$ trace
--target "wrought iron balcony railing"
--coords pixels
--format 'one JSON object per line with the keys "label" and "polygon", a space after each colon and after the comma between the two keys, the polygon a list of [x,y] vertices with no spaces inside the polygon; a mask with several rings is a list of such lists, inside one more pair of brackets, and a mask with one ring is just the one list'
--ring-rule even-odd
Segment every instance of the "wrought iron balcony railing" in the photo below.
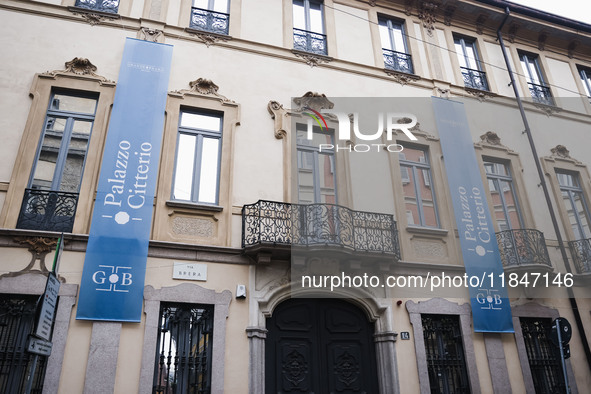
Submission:
{"label": "wrought iron balcony railing", "polygon": [[591,273],[591,239],[583,239],[581,240],[571,241],[568,243],[572,256],[572,258],[576,266],[579,273],[583,274],[587,273]]}
{"label": "wrought iron balcony railing", "polygon": [[243,238],[242,246],[246,248],[262,245],[335,246],[353,251],[362,252],[384,253],[393,255],[396,259],[400,259],[397,225],[393,215],[352,210],[348,208],[331,204],[292,204],[279,202],[259,200],[256,204],[245,205],[242,210]]}
{"label": "wrought iron balcony railing", "polygon": [[218,12],[192,7],[191,14],[190,27],[194,29],[210,32],[223,35],[228,35],[229,27],[229,14]]}
{"label": "wrought iron balcony railing", "polygon": [[384,57],[385,68],[401,72],[412,74],[413,72],[413,68],[411,56],[410,54],[403,53],[383,48],[383,59]]}
{"label": "wrought iron balcony railing", "polygon": [[504,268],[510,268],[528,265],[545,265],[551,267],[551,264],[546,245],[543,233],[534,229],[516,229],[512,230],[507,230],[496,233],[497,240],[502,261]]}
{"label": "wrought iron balcony railing", "polygon": [[62,232],[70,232],[72,231],[78,200],[78,193],[74,193],[44,190],[26,189],[17,224],[17,228],[22,229],[42,230]]}
{"label": "wrought iron balcony railing", "polygon": [[112,13],[118,13],[119,0],[76,0],[75,7],[81,8],[103,12]]}
{"label": "wrought iron balcony railing", "polygon": [[322,34],[299,29],[294,28],[294,49],[321,55],[327,55],[326,35]]}
{"label": "wrought iron balcony railing", "polygon": [[489,90],[485,72],[464,67],[460,67],[464,82],[465,86],[469,88],[487,91]]}
{"label": "wrought iron balcony railing", "polygon": [[542,104],[554,106],[554,101],[549,87],[544,85],[535,84],[528,81],[528,86],[532,97],[534,101]]}

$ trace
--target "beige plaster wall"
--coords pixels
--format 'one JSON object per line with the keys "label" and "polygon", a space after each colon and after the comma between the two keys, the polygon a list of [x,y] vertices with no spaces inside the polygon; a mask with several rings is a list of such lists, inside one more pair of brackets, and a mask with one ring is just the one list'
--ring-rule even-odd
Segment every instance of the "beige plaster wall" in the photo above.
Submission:
{"label": "beige plaster wall", "polygon": [[368,11],[340,4],[335,4],[335,21],[338,53],[340,59],[362,64],[373,65],[373,50],[370,29],[370,25],[367,21],[369,17]]}
{"label": "beige plaster wall", "polygon": [[[511,86],[509,86],[510,79],[506,70],[506,66],[501,48],[496,42],[485,40],[485,47],[489,58],[489,62],[492,67],[488,68],[491,70],[495,80],[498,91],[498,94],[513,98],[514,96],[513,90]],[[510,53],[507,50],[507,54],[510,60],[513,71],[522,72],[521,69],[516,70]],[[523,92],[520,87],[520,94],[523,95]]]}
{"label": "beige plaster wall", "polygon": [[247,40],[279,47],[283,45],[283,38],[281,33],[283,29],[282,22],[283,9],[282,1],[270,0],[259,0],[253,1],[243,0],[240,16],[231,15],[229,18],[240,17],[242,21],[241,26],[241,38]]}

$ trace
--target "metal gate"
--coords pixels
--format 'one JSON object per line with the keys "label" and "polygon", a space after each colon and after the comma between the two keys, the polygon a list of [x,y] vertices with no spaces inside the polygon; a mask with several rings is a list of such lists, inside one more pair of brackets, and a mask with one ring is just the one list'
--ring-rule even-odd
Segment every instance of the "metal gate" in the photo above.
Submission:
{"label": "metal gate", "polygon": [[446,394],[469,393],[470,391],[466,368],[462,339],[462,335],[458,316],[442,315],[422,315],[422,322],[426,356],[427,360],[431,393],[434,394]]}
{"label": "metal gate", "polygon": [[541,394],[549,394],[562,393],[566,392],[564,385],[564,380],[559,353],[557,348],[550,342],[549,335],[552,319],[548,318],[521,318],[520,320],[523,336],[533,381],[536,393]]}
{"label": "metal gate", "polygon": [[153,386],[153,393],[164,394],[209,394],[211,390],[211,367],[213,323],[213,307],[208,306],[178,303],[174,304],[162,303],[160,311],[159,332]]}
{"label": "metal gate", "polygon": [[[24,392],[27,373],[32,356],[26,350],[28,335],[32,333],[35,320],[35,313],[38,296],[4,294],[0,294],[0,392],[4,394],[15,394]],[[41,393],[47,361],[47,357],[39,356],[38,360],[31,393]]]}

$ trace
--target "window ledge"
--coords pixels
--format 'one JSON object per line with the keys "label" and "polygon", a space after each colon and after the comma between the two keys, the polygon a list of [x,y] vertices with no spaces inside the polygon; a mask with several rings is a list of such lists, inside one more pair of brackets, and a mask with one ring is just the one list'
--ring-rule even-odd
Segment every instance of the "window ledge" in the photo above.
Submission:
{"label": "window ledge", "polygon": [[195,209],[208,211],[219,212],[223,210],[223,206],[205,204],[177,201],[166,201],[166,206],[171,207],[180,208]]}
{"label": "window ledge", "polygon": [[440,236],[445,236],[448,234],[448,230],[439,228],[426,227],[412,226],[407,226],[406,229],[407,232],[411,233],[427,235]]}
{"label": "window ledge", "polygon": [[[554,104],[549,104],[538,101],[534,99],[532,99],[531,104],[538,109],[548,116],[561,112],[563,109],[560,107],[556,105],[555,101]],[[553,97],[552,100],[556,100]]]}

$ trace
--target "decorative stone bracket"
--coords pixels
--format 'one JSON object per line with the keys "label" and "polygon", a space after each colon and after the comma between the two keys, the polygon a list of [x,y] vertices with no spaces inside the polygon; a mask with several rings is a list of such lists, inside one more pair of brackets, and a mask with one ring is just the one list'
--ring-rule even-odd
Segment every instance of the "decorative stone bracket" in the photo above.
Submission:
{"label": "decorative stone bracket", "polygon": [[[19,237],[15,237],[14,241],[19,244],[27,246],[28,250],[32,255],[31,259],[26,267],[19,271],[14,271],[0,275],[0,277],[16,277],[21,275],[33,273],[48,274],[50,270],[47,266],[45,259],[50,252],[54,251],[57,245],[58,238],[40,237],[28,237],[23,236]],[[37,270],[36,268],[35,270],[36,262],[39,261]],[[60,277],[61,282],[65,282],[64,278]]]}
{"label": "decorative stone bracket", "polygon": [[304,60],[309,66],[314,67],[324,63],[329,63],[334,59],[331,57],[297,50],[293,49],[292,52],[295,56]]}
{"label": "decorative stone bracket", "polygon": [[232,38],[231,36],[218,34],[210,32],[207,32],[190,28],[185,28],[185,31],[190,35],[197,38],[198,40],[202,42],[208,47],[215,44],[219,42],[226,42],[231,40]]}
{"label": "decorative stone bracket", "polygon": [[399,83],[403,86],[409,83],[418,81],[420,78],[418,75],[410,74],[393,70],[385,68],[384,71],[386,74],[392,77],[394,81]]}

